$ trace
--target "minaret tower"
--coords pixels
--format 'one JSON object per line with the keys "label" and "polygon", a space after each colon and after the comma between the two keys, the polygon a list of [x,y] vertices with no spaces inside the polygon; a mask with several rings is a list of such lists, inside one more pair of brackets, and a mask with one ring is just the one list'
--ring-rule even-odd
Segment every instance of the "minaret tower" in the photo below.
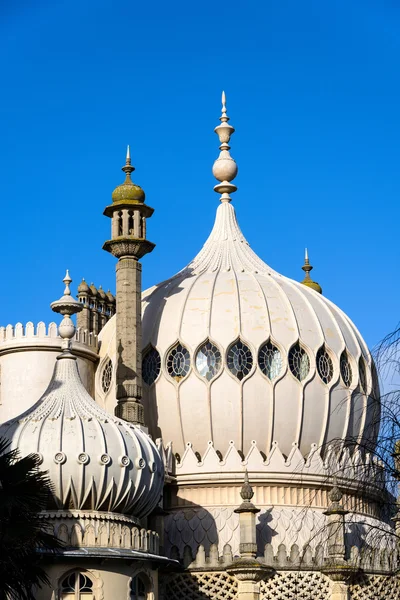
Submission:
{"label": "minaret tower", "polygon": [[115,411],[117,416],[135,424],[144,425],[144,410],[141,402],[142,392],[142,375],[141,292],[141,265],[139,261],[143,256],[153,250],[154,244],[146,239],[146,219],[152,215],[154,210],[145,204],[145,193],[141,187],[132,182],[131,177],[134,168],[131,164],[130,152],[128,147],[125,164],[122,168],[126,175],[124,183],[118,186],[112,194],[112,204],[106,207],[104,214],[112,219],[111,239],[104,243],[103,248],[119,259],[116,268],[116,341],[117,345],[116,386],[117,405]]}

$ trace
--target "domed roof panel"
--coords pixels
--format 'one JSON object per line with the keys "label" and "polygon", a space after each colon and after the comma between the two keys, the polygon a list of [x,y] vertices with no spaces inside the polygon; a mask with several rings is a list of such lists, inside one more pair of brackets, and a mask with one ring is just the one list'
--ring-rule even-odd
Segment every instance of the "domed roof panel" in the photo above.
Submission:
{"label": "domed roof panel", "polygon": [[212,310],[211,302],[214,296],[214,289],[217,273],[210,273],[206,272],[194,277],[194,281],[192,286],[188,292],[185,309],[185,317],[182,321],[180,331],[180,337],[186,341],[194,350],[199,343],[205,340],[210,334],[210,321]]}
{"label": "domed roof panel", "polygon": [[291,304],[296,320],[298,335],[302,342],[315,351],[322,345],[324,338],[319,321],[311,307],[306,295],[300,287],[301,284],[294,283],[287,279],[282,278],[279,283],[287,298]]}
{"label": "domed roof panel", "polygon": [[298,329],[295,315],[291,304],[281,287],[280,282],[280,278],[276,278],[264,273],[257,272],[253,274],[257,280],[263,293],[265,299],[266,313],[268,316],[272,338],[285,348],[289,348],[298,338]]}
{"label": "domed roof panel", "polygon": [[238,286],[235,274],[231,271],[223,271],[218,273],[215,283],[212,299],[210,321],[210,337],[218,342],[224,349],[237,338],[238,338],[241,332],[240,303]]}
{"label": "domed roof panel", "polygon": [[253,273],[244,273],[237,274],[238,296],[240,307],[239,313],[240,319],[240,329],[244,339],[249,340],[257,347],[263,342],[270,337],[271,333],[268,307],[260,284]]}

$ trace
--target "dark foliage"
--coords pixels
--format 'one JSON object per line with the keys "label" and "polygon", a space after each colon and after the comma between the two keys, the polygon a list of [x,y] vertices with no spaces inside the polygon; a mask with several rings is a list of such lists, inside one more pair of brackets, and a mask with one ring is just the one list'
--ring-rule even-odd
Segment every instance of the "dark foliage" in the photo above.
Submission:
{"label": "dark foliage", "polygon": [[47,474],[39,469],[39,458],[37,454],[32,454],[21,458],[18,450],[10,450],[8,441],[0,437],[0,600],[34,600],[33,588],[47,582],[46,575],[40,564],[40,550],[53,551],[61,546],[51,532],[46,532],[38,516],[41,511],[45,509],[52,491],[51,484]]}

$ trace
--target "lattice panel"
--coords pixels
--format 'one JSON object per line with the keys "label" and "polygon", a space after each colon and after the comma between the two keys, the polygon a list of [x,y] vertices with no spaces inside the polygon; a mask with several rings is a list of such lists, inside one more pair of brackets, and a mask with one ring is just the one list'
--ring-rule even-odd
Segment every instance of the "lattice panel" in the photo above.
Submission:
{"label": "lattice panel", "polygon": [[331,587],[330,580],[320,573],[316,572],[300,572],[295,572],[277,573],[274,577],[265,581],[261,581],[260,586],[261,587],[260,600],[329,600],[331,593],[330,591]]}
{"label": "lattice panel", "polygon": [[395,576],[365,575],[357,583],[350,586],[350,596],[351,600],[399,600],[400,596],[400,580]]}
{"label": "lattice panel", "polygon": [[176,574],[167,580],[166,587],[166,598],[169,600],[205,600],[209,599],[216,600],[236,600],[237,594],[237,584],[236,580],[227,574],[222,573],[188,573]]}

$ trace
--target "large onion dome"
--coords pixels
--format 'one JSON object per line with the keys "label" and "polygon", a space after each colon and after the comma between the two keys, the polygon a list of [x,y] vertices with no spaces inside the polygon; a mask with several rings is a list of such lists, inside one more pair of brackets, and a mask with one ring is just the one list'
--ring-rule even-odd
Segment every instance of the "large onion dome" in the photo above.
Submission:
{"label": "large onion dome", "polygon": [[[37,403],[20,416],[0,426],[0,435],[10,440],[12,448],[18,448],[22,456],[34,452],[40,455],[42,469],[48,471],[54,488],[55,503],[58,509],[92,510],[122,513],[140,518],[150,513],[159,502],[163,484],[163,463],[155,445],[146,433],[139,428],[113,416],[99,407],[87,392],[80,379],[76,359],[66,345],[57,360],[52,379],[46,391]],[[53,304],[53,309],[67,315],[60,326],[59,331],[64,340],[72,339],[75,330],[69,317],[80,305],[70,297],[68,278],[67,288],[68,292],[59,302]]]}
{"label": "large onion dome", "polygon": [[[221,141],[221,153],[212,172],[222,181],[214,188],[222,194],[213,229],[199,254],[179,273],[144,292],[142,298],[143,379],[146,420],[153,434],[173,443],[174,451],[182,455],[188,443],[202,456],[210,440],[223,457],[232,442],[245,456],[255,441],[259,450],[267,455],[275,441],[286,457],[296,444],[305,456],[314,443],[319,447],[333,440],[360,440],[366,435],[371,439],[375,434],[370,425],[378,421],[373,413],[376,403],[368,401],[369,394],[375,387],[370,353],[357,328],[341,310],[321,294],[321,287],[305,285],[277,273],[253,252],[240,229],[229,194],[237,189],[231,182],[237,170],[230,159],[228,141],[233,129],[228,123],[224,105],[221,124],[216,129]],[[103,361],[107,355],[115,362],[115,322],[112,318],[101,332]]]}

